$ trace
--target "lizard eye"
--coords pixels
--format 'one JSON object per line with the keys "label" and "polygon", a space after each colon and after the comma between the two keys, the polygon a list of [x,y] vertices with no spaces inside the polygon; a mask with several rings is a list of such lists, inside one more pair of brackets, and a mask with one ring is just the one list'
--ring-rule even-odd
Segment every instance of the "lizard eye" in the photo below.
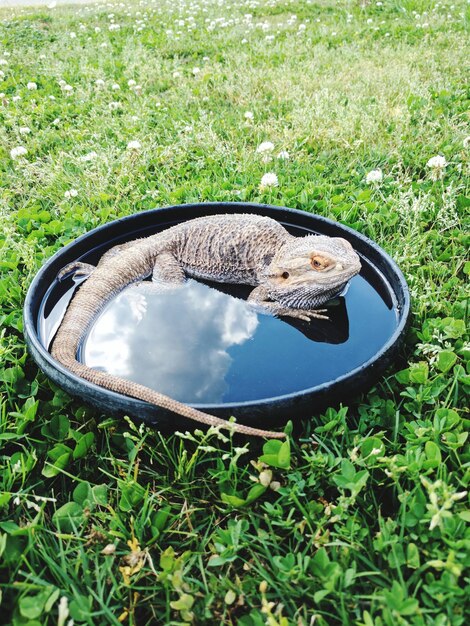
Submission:
{"label": "lizard eye", "polygon": [[315,270],[320,271],[324,270],[330,266],[331,262],[326,258],[319,255],[314,255],[311,259],[311,265]]}
{"label": "lizard eye", "polygon": [[285,271],[281,275],[283,279],[288,279],[290,275],[289,272]]}

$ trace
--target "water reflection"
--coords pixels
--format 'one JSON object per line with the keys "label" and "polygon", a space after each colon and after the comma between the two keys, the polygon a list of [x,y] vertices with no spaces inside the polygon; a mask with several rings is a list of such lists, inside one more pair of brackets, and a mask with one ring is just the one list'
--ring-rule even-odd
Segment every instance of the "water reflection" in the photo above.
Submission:
{"label": "water reflection", "polygon": [[108,306],[93,327],[85,343],[82,358],[89,366],[140,382],[145,385],[184,400],[221,402],[227,390],[225,378],[233,360],[228,351],[231,347],[243,344],[254,336],[258,323],[258,315],[244,302],[194,281],[189,281],[183,287],[162,293],[155,292],[150,283],[128,287]]}

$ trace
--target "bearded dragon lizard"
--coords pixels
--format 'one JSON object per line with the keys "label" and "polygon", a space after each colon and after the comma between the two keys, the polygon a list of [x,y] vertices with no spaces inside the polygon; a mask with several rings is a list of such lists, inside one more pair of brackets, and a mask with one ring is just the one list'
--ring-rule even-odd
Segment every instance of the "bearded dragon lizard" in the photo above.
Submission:
{"label": "bearded dragon lizard", "polygon": [[280,224],[271,218],[248,214],[201,217],[186,221],[154,235],[117,245],[106,252],[95,266],[77,261],[59,272],[59,280],[71,274],[86,277],[71,301],[54,339],[51,352],[52,356],[70,371],[92,383],[115,392],[140,399],[202,423],[227,428],[244,434],[282,439],[286,434],[257,429],[211,416],[137,383],[89,367],[78,360],[77,352],[93,323],[108,302],[130,284],[139,282],[151,276],[154,285],[160,289],[174,287],[183,283],[187,276],[224,283],[246,284],[254,287],[247,300],[259,310],[278,316],[289,316],[308,321],[312,318],[329,319],[324,314],[327,309],[316,309],[340,292],[361,267],[359,257],[346,239],[316,235],[294,237]]}

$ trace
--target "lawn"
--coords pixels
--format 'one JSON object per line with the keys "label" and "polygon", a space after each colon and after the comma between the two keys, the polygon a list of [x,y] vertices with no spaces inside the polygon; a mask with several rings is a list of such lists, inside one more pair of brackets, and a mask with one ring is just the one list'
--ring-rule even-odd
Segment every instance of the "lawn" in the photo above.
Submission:
{"label": "lawn", "polygon": [[[468,74],[468,3],[463,0],[308,1],[138,0],[64,7],[0,10],[0,605],[0,623],[21,626],[199,624],[239,624],[243,626],[396,625],[460,626],[468,623],[469,510],[467,506],[469,346],[466,325],[468,301],[468,161],[470,149]],[[409,282],[414,312],[400,358],[372,390],[310,419],[284,444],[228,436],[216,430],[163,435],[128,419],[116,419],[76,402],[45,378],[25,351],[21,312],[26,291],[39,266],[63,245],[100,224],[146,209],[189,202],[238,200],[283,205],[331,217],[374,239],[397,261]]]}

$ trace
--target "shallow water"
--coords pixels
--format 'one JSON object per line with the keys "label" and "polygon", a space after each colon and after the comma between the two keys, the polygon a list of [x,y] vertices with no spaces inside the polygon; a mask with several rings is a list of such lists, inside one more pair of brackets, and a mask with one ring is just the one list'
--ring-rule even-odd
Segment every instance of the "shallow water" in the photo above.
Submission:
{"label": "shallow water", "polygon": [[[278,319],[254,310],[244,299],[251,289],[223,285],[213,286],[190,280],[183,287],[162,293],[154,290],[149,282],[127,288],[107,306],[93,326],[81,350],[80,357],[88,365],[146,385],[184,402],[196,404],[220,404],[259,400],[300,391],[331,381],[368,361],[391,336],[397,325],[396,311],[387,285],[378,272],[364,264],[362,274],[353,278],[346,294],[328,305],[329,320],[314,320],[309,323],[287,318]],[[51,339],[74,290],[70,286],[47,314],[42,313],[40,328],[45,346]]]}

